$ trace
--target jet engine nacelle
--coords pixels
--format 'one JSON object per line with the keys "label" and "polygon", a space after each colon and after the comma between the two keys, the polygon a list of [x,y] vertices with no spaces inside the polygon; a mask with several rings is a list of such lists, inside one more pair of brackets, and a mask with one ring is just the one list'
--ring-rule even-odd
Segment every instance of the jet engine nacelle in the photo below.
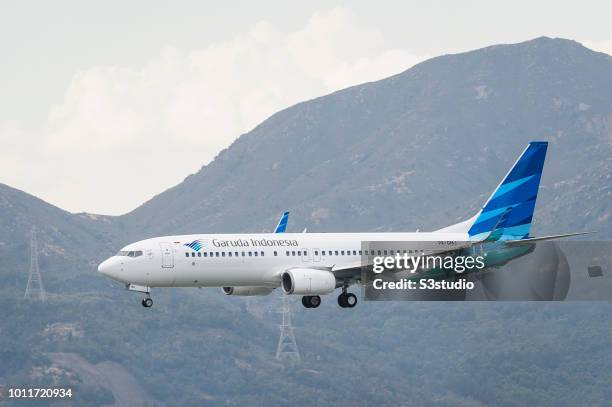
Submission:
{"label": "jet engine nacelle", "polygon": [[259,287],[241,286],[236,287],[222,287],[223,292],[227,295],[240,296],[264,296],[269,294],[275,289],[271,287]]}
{"label": "jet engine nacelle", "polygon": [[285,271],[281,276],[281,285],[283,290],[286,294],[307,295],[321,295],[331,293],[336,287],[336,281],[335,277],[330,271],[324,270],[304,268],[296,268]]}

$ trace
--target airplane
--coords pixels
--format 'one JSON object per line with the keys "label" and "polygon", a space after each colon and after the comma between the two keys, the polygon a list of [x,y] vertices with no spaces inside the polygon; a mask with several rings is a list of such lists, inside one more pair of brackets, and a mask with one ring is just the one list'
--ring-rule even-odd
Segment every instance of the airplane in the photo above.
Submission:
{"label": "airplane", "polygon": [[[363,255],[375,255],[374,250],[368,250],[364,242],[402,243],[412,256],[423,256],[435,253],[453,253],[477,248],[490,251],[494,260],[486,266],[493,267],[525,254],[539,241],[579,235],[587,232],[571,233],[533,238],[529,234],[548,143],[543,141],[529,143],[507,174],[476,215],[465,221],[431,232],[383,233],[283,233],[279,237],[274,234],[197,234],[156,237],[129,244],[99,265],[98,272],[124,284],[128,290],[143,293],[142,306],[152,307],[151,288],[156,287],[221,287],[225,295],[242,296],[266,296],[279,287],[285,294],[302,296],[302,305],[307,308],[317,308],[321,302],[321,295],[329,294],[340,288],[338,303],[341,308],[353,308],[357,303],[357,296],[347,291],[351,285],[362,284]],[[276,230],[284,230],[288,213],[284,213]]]}

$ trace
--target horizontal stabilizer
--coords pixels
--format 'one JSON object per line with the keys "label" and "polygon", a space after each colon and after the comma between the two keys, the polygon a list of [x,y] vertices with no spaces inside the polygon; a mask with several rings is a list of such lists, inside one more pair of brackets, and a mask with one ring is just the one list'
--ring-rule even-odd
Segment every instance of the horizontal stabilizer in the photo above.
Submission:
{"label": "horizontal stabilizer", "polygon": [[591,231],[587,232],[578,232],[565,234],[553,235],[541,237],[529,238],[517,240],[510,240],[503,242],[506,244],[512,246],[517,246],[530,244],[539,242],[540,241],[552,240],[562,238],[581,235],[589,234],[594,232]]}

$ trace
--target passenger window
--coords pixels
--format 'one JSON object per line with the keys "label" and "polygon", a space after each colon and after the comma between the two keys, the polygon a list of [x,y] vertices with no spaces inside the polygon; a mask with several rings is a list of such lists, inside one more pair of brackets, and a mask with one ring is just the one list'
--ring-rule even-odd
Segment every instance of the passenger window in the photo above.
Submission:
{"label": "passenger window", "polygon": [[295,256],[295,251],[292,251],[292,256]]}
{"label": "passenger window", "polygon": [[338,254],[339,256],[339,253],[337,249],[335,252],[336,257]]}
{"label": "passenger window", "polygon": [[301,256],[301,251],[298,251],[297,254],[299,256]]}
{"label": "passenger window", "polygon": [[288,251],[286,251],[286,256],[289,256],[290,254],[290,252]]}
{"label": "passenger window", "polygon": [[378,250],[378,254],[379,256],[382,255],[381,250]]}
{"label": "passenger window", "polygon": [[277,256],[277,251],[274,251],[274,256]]}
{"label": "passenger window", "polygon": [[231,257],[232,257],[232,252],[228,252],[228,256]]}
{"label": "passenger window", "polygon": [[304,254],[305,257],[306,255],[307,257],[308,253],[305,249]]}
{"label": "passenger window", "polygon": [[343,249],[341,252],[341,255],[345,255],[343,254],[345,253]]}
{"label": "passenger window", "polygon": [[264,251],[261,251],[260,253],[263,258],[264,255]]}
{"label": "passenger window", "polygon": [[221,253],[222,257],[225,257],[225,254],[227,253],[223,252]]}
{"label": "passenger window", "polygon": [[394,250],[390,250],[390,255],[394,255]]}
{"label": "passenger window", "polygon": [[358,252],[361,257],[362,254],[362,250],[359,250]]}
{"label": "passenger window", "polygon": [[245,258],[245,252],[244,251],[241,253],[243,258],[244,256]]}
{"label": "passenger window", "polygon": [[388,255],[387,250],[385,250],[383,251],[384,255],[387,255],[387,253]]}
{"label": "passenger window", "polygon": [[252,253],[250,250],[248,253],[249,258],[250,257],[252,257]]}
{"label": "passenger window", "polygon": [[207,257],[207,252],[204,252],[203,255],[203,257]]}
{"label": "passenger window", "polygon": [[254,256],[258,256],[258,252],[255,251],[254,254]]}
{"label": "passenger window", "polygon": [[215,252],[215,257],[219,257],[219,252]]}
{"label": "passenger window", "polygon": [[202,257],[202,253],[200,252],[198,252],[198,257]]}
{"label": "passenger window", "polygon": [[189,253],[187,251],[185,254],[186,257],[189,257]]}
{"label": "passenger window", "polygon": [[317,256],[318,256],[318,251],[315,250],[314,255]]}
{"label": "passenger window", "polygon": [[195,257],[195,252],[192,252],[191,255],[193,257]]}
{"label": "passenger window", "polygon": [[234,252],[236,258],[237,256],[238,258],[239,254],[238,252]]}

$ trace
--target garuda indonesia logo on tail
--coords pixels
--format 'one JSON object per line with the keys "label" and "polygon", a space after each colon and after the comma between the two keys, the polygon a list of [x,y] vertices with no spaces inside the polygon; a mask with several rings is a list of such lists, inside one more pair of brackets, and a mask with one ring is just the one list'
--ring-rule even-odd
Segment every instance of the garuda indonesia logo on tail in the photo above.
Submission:
{"label": "garuda indonesia logo on tail", "polygon": [[194,250],[195,251],[200,251],[200,250],[203,246],[203,242],[200,240],[195,240],[189,243],[185,243],[184,246],[186,246]]}

